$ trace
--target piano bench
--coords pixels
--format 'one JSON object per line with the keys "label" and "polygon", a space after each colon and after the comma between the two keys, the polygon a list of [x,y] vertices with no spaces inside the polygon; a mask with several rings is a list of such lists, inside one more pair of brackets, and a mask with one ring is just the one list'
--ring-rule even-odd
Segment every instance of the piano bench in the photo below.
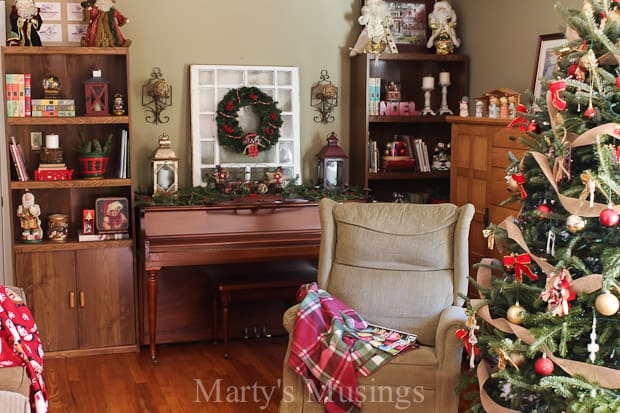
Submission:
{"label": "piano bench", "polygon": [[240,280],[236,283],[234,279],[220,282],[217,287],[216,294],[213,301],[213,337],[215,342],[218,330],[218,314],[221,313],[223,334],[224,350],[224,359],[229,357],[229,306],[234,303],[255,301],[263,299],[270,300],[277,298],[283,298],[290,299],[292,304],[295,302],[296,294],[299,288],[303,284],[316,281],[316,276],[310,276],[307,274],[287,275],[288,278],[279,280],[270,279],[266,276],[261,280],[250,281],[244,280]]}

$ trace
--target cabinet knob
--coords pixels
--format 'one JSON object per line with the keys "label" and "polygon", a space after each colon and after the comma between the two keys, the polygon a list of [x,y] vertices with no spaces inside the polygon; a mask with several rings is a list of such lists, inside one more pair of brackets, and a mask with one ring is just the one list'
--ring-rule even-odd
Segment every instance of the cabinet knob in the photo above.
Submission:
{"label": "cabinet knob", "polygon": [[79,302],[80,308],[84,308],[85,306],[85,295],[83,291],[80,291],[79,294]]}
{"label": "cabinet knob", "polygon": [[75,308],[75,293],[72,291],[70,291],[69,294],[69,308],[71,309]]}

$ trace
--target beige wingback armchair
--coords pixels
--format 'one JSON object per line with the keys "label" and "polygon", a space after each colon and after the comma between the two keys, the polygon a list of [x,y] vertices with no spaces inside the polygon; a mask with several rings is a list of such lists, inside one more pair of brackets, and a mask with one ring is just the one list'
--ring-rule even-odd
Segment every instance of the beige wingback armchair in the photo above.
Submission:
{"label": "beige wingback armchair", "polygon": [[[466,318],[459,293],[466,294],[468,279],[468,238],[474,207],[470,204],[459,207],[451,204],[355,203],[340,204],[328,199],[320,201],[319,211],[322,230],[318,274],[319,287],[326,290],[362,315],[369,322],[417,334],[420,347],[397,356],[370,376],[359,378],[360,393],[364,401],[362,413],[383,412],[456,413],[458,409],[458,398],[454,391],[461,369],[462,345],[455,335],[456,330],[463,327]],[[282,399],[279,408],[279,413],[324,412],[323,406],[310,396],[301,378],[287,365],[288,350],[284,362]],[[284,324],[288,332],[292,332],[298,305],[285,312]]]}

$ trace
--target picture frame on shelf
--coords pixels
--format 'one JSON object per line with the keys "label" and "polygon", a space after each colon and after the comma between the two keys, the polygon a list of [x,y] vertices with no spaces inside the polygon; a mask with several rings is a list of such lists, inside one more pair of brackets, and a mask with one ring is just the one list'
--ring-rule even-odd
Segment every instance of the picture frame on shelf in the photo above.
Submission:
{"label": "picture frame on shelf", "polygon": [[129,228],[129,203],[127,198],[123,197],[104,197],[95,199],[95,206],[96,228],[99,233],[109,233],[126,232]]}
{"label": "picture frame on shelf", "polygon": [[392,18],[391,33],[399,53],[408,52],[426,52],[429,50],[426,46],[428,35],[428,14],[432,9],[433,1],[399,0],[386,0],[388,15]]}
{"label": "picture frame on shelf", "polygon": [[542,81],[552,79],[557,59],[556,53],[567,41],[562,33],[558,33],[538,35],[538,43],[533,76],[532,79],[531,88],[534,98],[534,102],[545,93],[547,88]]}

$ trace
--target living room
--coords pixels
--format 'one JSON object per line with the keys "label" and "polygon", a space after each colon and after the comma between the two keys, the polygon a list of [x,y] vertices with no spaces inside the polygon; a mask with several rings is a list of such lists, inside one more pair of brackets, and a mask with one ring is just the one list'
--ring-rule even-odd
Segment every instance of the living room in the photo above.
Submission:
{"label": "living room", "polygon": [[[211,317],[214,310],[212,297],[215,278],[215,288],[224,284],[221,277],[204,276],[202,265],[221,261],[205,261],[199,250],[185,247],[184,262],[175,270],[162,262],[148,261],[157,254],[165,254],[164,248],[153,243],[150,250],[140,243],[141,232],[149,222],[155,222],[154,229],[158,229],[156,217],[150,211],[142,216],[129,213],[128,228],[123,229],[129,233],[130,240],[106,240],[111,250],[120,247],[124,252],[101,256],[83,245],[68,248],[73,252],[61,251],[62,247],[52,246],[46,240],[39,246],[19,240],[19,221],[16,216],[22,193],[32,190],[36,197],[35,202],[42,204],[42,219],[52,212],[69,212],[70,219],[69,228],[75,232],[83,219],[75,211],[84,209],[82,205],[74,205],[70,211],[52,211],[50,207],[53,196],[62,203],[75,204],[74,195],[79,192],[92,203],[92,209],[106,211],[126,198],[134,202],[134,190],[138,194],[149,194],[156,190],[159,177],[154,171],[154,153],[158,148],[171,149],[170,163],[175,189],[184,190],[200,184],[205,176],[196,165],[196,158],[205,153],[196,145],[195,126],[200,116],[196,108],[200,103],[193,94],[197,88],[195,75],[205,82],[201,87],[223,88],[226,83],[221,80],[235,67],[248,66],[253,73],[264,70],[259,76],[271,76],[271,70],[276,78],[285,71],[299,91],[291,100],[292,110],[284,109],[281,113],[286,124],[290,112],[297,110],[297,115],[291,115],[292,124],[296,125],[298,139],[292,147],[292,158],[299,157],[291,169],[269,171],[268,185],[278,185],[283,177],[289,174],[297,175],[303,183],[315,183],[318,178],[317,155],[326,144],[326,137],[337,136],[340,147],[349,157],[348,171],[351,179],[357,180],[352,170],[359,167],[355,153],[359,152],[360,126],[352,126],[356,122],[354,107],[360,103],[355,93],[365,92],[367,86],[358,84],[359,78],[352,73],[357,73],[359,60],[367,58],[364,53],[354,57],[350,56],[350,49],[356,42],[364,26],[358,22],[363,5],[361,1],[331,2],[320,0],[312,3],[286,2],[280,0],[252,3],[235,0],[221,4],[192,0],[176,5],[157,0],[144,4],[119,0],[113,6],[128,19],[120,28],[123,36],[131,42],[116,46],[127,48],[127,52],[113,52],[109,62],[103,64],[103,76],[109,76],[112,83],[124,84],[123,104],[127,104],[126,111],[131,114],[131,121],[126,113],[108,123],[107,118],[100,118],[101,125],[92,123],[91,127],[106,133],[109,129],[130,127],[131,178],[115,176],[112,179],[124,179],[128,181],[112,181],[110,177],[105,178],[102,185],[76,183],[75,189],[60,183],[58,192],[48,184],[23,182],[16,177],[9,149],[4,155],[8,166],[3,173],[3,199],[10,199],[2,207],[3,284],[23,287],[33,310],[35,320],[41,319],[40,329],[62,325],[64,318],[60,314],[53,324],[54,315],[40,311],[42,316],[38,317],[36,303],[44,299],[46,291],[36,290],[40,282],[36,276],[17,274],[16,268],[40,271],[43,275],[45,264],[52,262],[56,269],[69,272],[90,271],[90,265],[103,286],[108,280],[105,272],[95,270],[104,267],[102,263],[109,262],[132,266],[129,279],[129,294],[125,284],[115,287],[122,293],[110,301],[118,300],[117,308],[128,308],[124,298],[132,299],[124,327],[113,334],[129,337],[129,343],[123,341],[111,355],[97,354],[100,346],[88,344],[105,342],[95,331],[89,331],[85,321],[73,320],[76,325],[82,324],[76,340],[81,343],[73,348],[65,345],[65,336],[52,343],[52,354],[45,368],[55,379],[47,383],[50,399],[50,411],[82,411],[82,406],[69,403],[70,407],[66,404],[72,391],[81,391],[76,383],[83,380],[80,366],[101,366],[105,363],[127,363],[139,378],[135,376],[130,379],[142,382],[158,368],[167,371],[166,377],[157,372],[160,381],[171,380],[156,397],[162,400],[166,398],[165,393],[174,391],[174,370],[167,360],[183,360],[184,352],[205,358],[208,363],[198,362],[193,368],[191,361],[181,361],[183,368],[196,372],[189,383],[182,384],[183,392],[189,392],[186,397],[175,395],[172,399],[187,399],[183,402],[171,402],[162,407],[152,404],[142,405],[135,400],[147,397],[142,395],[124,404],[145,411],[182,411],[191,406],[192,411],[246,411],[247,405],[234,406],[243,395],[222,394],[220,399],[230,398],[231,403],[210,404],[204,400],[200,403],[190,403],[215,389],[216,381],[196,381],[203,377],[196,370],[213,365],[225,377],[238,374],[247,375],[248,382],[236,381],[230,386],[259,386],[251,391],[268,393],[275,390],[274,396],[259,398],[265,405],[266,411],[277,411],[276,398],[286,396],[277,387],[287,346],[287,340],[280,322],[284,307],[264,308],[265,316],[259,316],[261,304],[238,306],[250,311],[247,321],[231,312],[231,360],[221,358],[223,351],[220,345],[213,345],[211,339],[215,329]],[[433,106],[439,106],[441,74],[446,67],[450,68],[452,84],[447,87],[448,102],[455,118],[459,115],[459,109],[454,102],[461,100],[460,87],[465,87],[469,98],[468,114],[474,118],[474,100],[488,92],[501,88],[519,92],[523,103],[527,103],[527,90],[531,89],[539,61],[538,53],[542,41],[548,34],[561,39],[563,21],[552,2],[536,2],[529,0],[513,5],[490,1],[462,1],[452,0],[451,4],[457,18],[454,27],[460,41],[449,58],[439,58],[433,67],[436,86],[433,90]],[[317,106],[313,104],[313,88],[322,81],[336,86],[337,102],[331,109],[332,121],[317,121]],[[164,80],[169,88],[164,94],[165,106],[156,108],[156,116],[162,116],[154,121],[149,115],[153,113],[145,99],[145,87],[154,76]],[[304,243],[296,246],[296,254],[303,250],[312,258],[318,257],[319,248],[318,241],[318,217],[304,228]],[[18,120],[10,120],[5,114],[6,126],[5,136],[28,130],[27,142],[31,142],[33,128]],[[8,51],[5,55],[5,70],[23,71],[22,52]],[[254,147],[260,153],[270,144],[259,140],[255,147],[252,143],[243,146],[236,155],[240,157],[248,157]],[[67,79],[67,72],[55,73],[65,85],[65,90],[77,94],[74,80]],[[92,298],[86,292],[86,300],[77,289],[73,296],[62,301],[73,301],[77,308]],[[472,225],[478,238],[485,221],[478,209]],[[46,51],[39,56],[28,51],[23,54],[32,62],[43,61],[54,53]],[[49,131],[43,130],[44,143],[52,148],[56,134],[52,126]],[[101,401],[97,395],[97,401],[85,408],[96,409],[103,404],[107,411],[115,411],[108,399]],[[511,193],[519,194],[523,184],[516,173],[508,184],[513,186]],[[434,170],[433,174],[454,184],[453,171]],[[436,55],[435,44],[418,46],[416,53]],[[36,262],[30,260],[28,254],[47,252],[56,254],[56,258],[45,257]],[[184,216],[184,230],[201,227],[191,217]],[[61,42],[43,43],[44,49],[56,46],[80,46],[68,43],[64,37]],[[79,139],[66,137],[72,125],[59,125],[60,139]],[[99,378],[97,382],[104,387],[110,386],[120,391],[122,385]],[[410,2],[406,1],[402,3],[423,4],[427,14],[431,12],[435,1]],[[57,2],[45,2],[46,7],[64,9],[69,0]],[[264,219],[260,225],[272,227],[284,226],[283,220],[268,221]],[[35,155],[26,153],[26,163],[33,173]],[[251,251],[239,252],[240,261],[251,262]],[[564,6],[580,9],[582,2],[563,1]],[[6,3],[6,17],[7,32],[10,27],[9,17],[12,4]],[[424,100],[416,95],[416,109],[421,111],[425,104]],[[276,84],[273,89],[278,93],[289,88],[288,83],[283,86]],[[594,205],[601,202],[587,191],[583,199],[591,198]],[[109,198],[106,203],[94,203],[99,196]],[[72,57],[66,57],[65,68],[73,65]],[[58,28],[68,23],[62,16],[58,21]],[[467,67],[466,75],[459,76],[459,67]],[[263,404],[257,403],[251,409],[263,411]],[[110,109],[116,109],[112,104],[113,86],[110,90]],[[257,98],[267,100],[266,108],[272,107],[267,98],[260,94]],[[119,66],[126,72],[126,81],[118,71]],[[245,218],[236,217],[236,223],[242,226]],[[54,404],[54,396],[62,395],[59,404]],[[238,90],[242,93],[249,91],[249,84]],[[282,128],[283,141],[287,141],[286,128]],[[187,308],[176,315],[170,315],[183,306]],[[254,359],[259,352],[267,354],[259,360]],[[44,19],[40,31],[43,37],[46,23]],[[208,224],[217,226],[229,218],[221,218],[218,223]],[[262,338],[242,339],[245,334]],[[476,200],[459,198],[462,204]],[[127,359],[125,353],[134,354],[134,360]],[[71,317],[81,317],[73,308]],[[450,186],[448,198],[455,200]],[[112,276],[123,278],[122,270]],[[81,59],[95,59],[78,53]],[[247,267],[242,266],[235,271],[248,271]],[[252,94],[239,98],[252,100]],[[550,213],[541,207],[539,214]],[[152,360],[158,360],[160,365],[152,365]],[[256,370],[270,370],[264,375]],[[73,52],[62,51],[68,56],[73,56]],[[456,155],[453,144],[453,166]],[[262,321],[249,321],[250,316]],[[145,387],[147,394],[155,390]],[[190,377],[183,372],[183,381]],[[416,88],[425,86],[421,80]],[[89,317],[104,318],[91,313]],[[606,288],[614,289],[611,281]],[[459,124],[460,120],[454,119],[453,125]],[[575,228],[585,223],[577,221]],[[40,93],[44,92],[44,88],[37,86]],[[95,223],[103,228],[105,222]],[[373,63],[370,59],[367,67],[372,67]],[[497,217],[491,216],[491,222],[495,222]],[[235,259],[231,252],[227,259]],[[273,360],[278,360],[278,366],[273,365]],[[69,385],[71,390],[60,388]],[[131,332],[127,336],[127,324]],[[140,367],[134,363],[149,365]],[[403,200],[395,195],[394,200]],[[249,325],[251,330],[243,332]],[[76,83],[81,85],[85,78]],[[72,149],[66,153],[73,155]],[[112,158],[120,161],[120,156]],[[132,209],[127,204],[124,209]],[[162,220],[172,220],[163,216]],[[279,243],[289,243],[288,239]],[[225,380],[220,385],[228,385]],[[107,300],[103,293],[101,299]],[[586,98],[584,107],[589,103]],[[382,50],[380,54],[389,54]],[[159,350],[155,346],[156,338]],[[58,371],[64,371],[59,377]]]}

